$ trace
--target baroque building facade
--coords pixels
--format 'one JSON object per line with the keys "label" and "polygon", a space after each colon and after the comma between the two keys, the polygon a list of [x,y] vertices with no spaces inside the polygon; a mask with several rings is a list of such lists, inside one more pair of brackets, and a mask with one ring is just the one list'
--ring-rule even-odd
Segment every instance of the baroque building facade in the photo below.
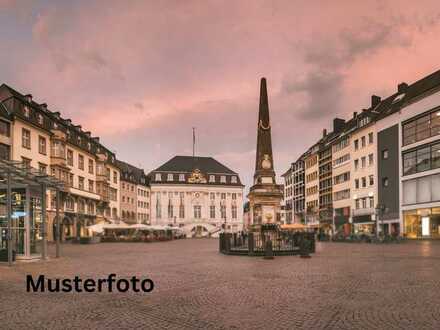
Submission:
{"label": "baroque building facade", "polygon": [[237,173],[210,157],[176,156],[156,169],[149,173],[150,189],[151,225],[163,225],[178,226],[182,228],[188,237],[200,237],[217,236],[222,229],[231,232],[237,232],[243,229],[243,186]]}

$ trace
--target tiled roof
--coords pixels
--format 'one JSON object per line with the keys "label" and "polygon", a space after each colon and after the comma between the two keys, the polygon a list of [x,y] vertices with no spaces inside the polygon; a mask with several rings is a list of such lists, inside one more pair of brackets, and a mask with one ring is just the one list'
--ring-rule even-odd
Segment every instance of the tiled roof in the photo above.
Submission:
{"label": "tiled roof", "polygon": [[180,156],[176,156],[153,171],[154,172],[191,172],[195,169],[199,169],[202,173],[217,174],[238,174],[211,157],[204,157]]}

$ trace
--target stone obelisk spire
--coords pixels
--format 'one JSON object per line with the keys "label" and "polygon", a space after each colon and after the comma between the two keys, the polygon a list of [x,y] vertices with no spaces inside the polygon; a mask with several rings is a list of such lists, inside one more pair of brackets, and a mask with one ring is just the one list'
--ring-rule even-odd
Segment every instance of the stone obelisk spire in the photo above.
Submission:
{"label": "stone obelisk spire", "polygon": [[248,230],[260,230],[262,225],[279,222],[280,217],[280,204],[283,197],[283,193],[280,186],[276,184],[275,173],[273,166],[273,158],[271,138],[271,128],[269,116],[268,96],[267,92],[266,79],[262,77],[260,88],[260,99],[258,120],[257,135],[256,161],[254,179],[254,183],[250,190],[248,195],[250,210],[250,225]]}
{"label": "stone obelisk spire", "polygon": [[266,79],[262,77],[260,87],[260,96],[259,111],[257,131],[257,140],[256,159],[254,179],[254,183],[262,183],[262,177],[268,178],[272,178],[272,183],[275,183],[275,173],[273,167],[273,160],[271,136],[271,127],[270,123],[268,99]]}

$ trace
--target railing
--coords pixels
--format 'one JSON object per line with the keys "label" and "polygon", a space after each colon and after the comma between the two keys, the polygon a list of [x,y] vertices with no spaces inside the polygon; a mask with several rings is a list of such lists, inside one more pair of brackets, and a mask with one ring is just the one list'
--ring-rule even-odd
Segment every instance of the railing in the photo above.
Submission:
{"label": "railing", "polygon": [[296,255],[300,253],[300,247],[302,242],[307,241],[310,246],[310,252],[315,252],[315,240],[314,233],[302,232],[295,233],[282,231],[271,231],[269,232],[252,232],[239,234],[237,233],[221,233],[219,236],[219,251],[224,254],[238,255],[259,256],[265,255],[267,247],[267,242],[271,241],[271,250],[274,255]]}

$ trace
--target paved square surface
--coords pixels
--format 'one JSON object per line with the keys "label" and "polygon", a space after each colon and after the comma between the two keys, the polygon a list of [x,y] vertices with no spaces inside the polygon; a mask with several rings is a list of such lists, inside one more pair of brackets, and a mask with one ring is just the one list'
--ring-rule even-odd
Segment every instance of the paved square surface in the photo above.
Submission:
{"label": "paved square surface", "polygon": [[[158,329],[357,329],[440,329],[440,242],[415,242],[387,245],[332,243],[317,244],[317,252],[309,261],[295,257],[277,257],[273,260],[218,254],[218,240],[187,240],[160,243],[105,243],[94,245],[62,245],[64,258],[34,263],[20,263],[11,268],[0,264],[0,329],[67,329],[126,329],[135,328]],[[114,272],[120,277],[142,276],[153,279],[156,286],[154,291],[148,294],[122,293],[27,293],[25,289],[25,274],[44,274],[50,278],[70,278],[78,275],[84,278],[103,278]]]}

